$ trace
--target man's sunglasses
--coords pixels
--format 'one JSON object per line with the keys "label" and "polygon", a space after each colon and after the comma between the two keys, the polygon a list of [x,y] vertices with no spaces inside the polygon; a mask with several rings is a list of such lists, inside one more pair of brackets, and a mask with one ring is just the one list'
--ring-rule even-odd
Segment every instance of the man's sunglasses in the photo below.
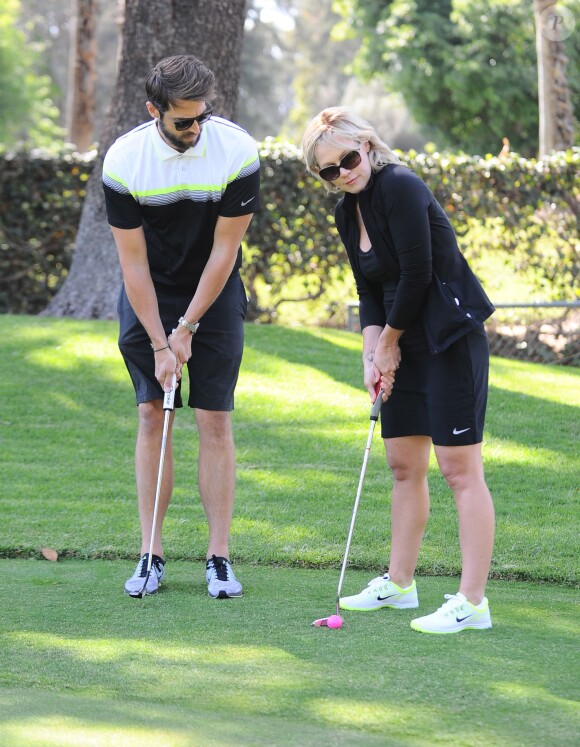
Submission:
{"label": "man's sunglasses", "polygon": [[[212,110],[209,106],[204,112],[196,117],[171,120],[173,125],[177,131],[184,131],[189,129],[196,123],[201,126],[210,119],[212,115]],[[166,110],[155,104],[154,104],[162,116],[166,113]]]}
{"label": "man's sunglasses", "polygon": [[340,175],[340,170],[343,169],[350,170],[356,168],[361,162],[361,156],[359,150],[353,150],[345,155],[340,161],[338,165],[333,165],[322,168],[319,172],[319,175],[323,180],[331,182],[335,181]]}

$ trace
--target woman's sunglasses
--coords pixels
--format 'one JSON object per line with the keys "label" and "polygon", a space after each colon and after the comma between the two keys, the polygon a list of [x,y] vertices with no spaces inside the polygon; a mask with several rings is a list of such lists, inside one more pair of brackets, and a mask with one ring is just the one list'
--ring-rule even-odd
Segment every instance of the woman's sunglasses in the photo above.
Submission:
{"label": "woman's sunglasses", "polygon": [[333,165],[322,168],[319,172],[319,175],[323,180],[331,182],[335,181],[340,175],[340,170],[343,169],[350,170],[356,168],[361,162],[361,156],[359,150],[353,150],[345,155],[340,161],[338,165]]}
{"label": "woman's sunglasses", "polygon": [[[184,118],[171,121],[177,131],[184,131],[189,129],[196,123],[201,126],[210,119],[212,115],[212,110],[209,106],[204,112],[196,117],[190,118]],[[159,111],[162,116],[167,112],[153,101],[154,106]]]}

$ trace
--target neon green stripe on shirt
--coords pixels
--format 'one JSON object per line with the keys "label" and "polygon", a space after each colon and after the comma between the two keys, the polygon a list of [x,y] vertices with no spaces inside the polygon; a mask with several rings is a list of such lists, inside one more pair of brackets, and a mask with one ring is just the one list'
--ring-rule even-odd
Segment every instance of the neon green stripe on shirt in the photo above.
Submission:
{"label": "neon green stripe on shirt", "polygon": [[227,187],[227,182],[226,184],[216,185],[194,184],[185,184],[173,185],[168,187],[132,192],[133,196],[138,197],[146,197],[170,194],[181,191],[185,191],[205,193],[212,192],[220,192]]}

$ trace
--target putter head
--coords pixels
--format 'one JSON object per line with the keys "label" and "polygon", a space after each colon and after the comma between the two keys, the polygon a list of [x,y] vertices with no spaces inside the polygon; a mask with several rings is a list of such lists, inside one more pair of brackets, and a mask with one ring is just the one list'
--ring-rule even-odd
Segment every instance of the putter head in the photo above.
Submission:
{"label": "putter head", "polygon": [[150,576],[151,570],[151,566],[148,566],[147,572],[143,586],[140,592],[135,595],[136,598],[140,598],[143,599],[148,595],[147,588],[147,584]]}
{"label": "putter head", "polygon": [[315,620],[312,624],[313,626],[320,627],[326,627],[333,630],[343,628],[343,620],[341,616],[337,615],[332,615],[328,617]]}

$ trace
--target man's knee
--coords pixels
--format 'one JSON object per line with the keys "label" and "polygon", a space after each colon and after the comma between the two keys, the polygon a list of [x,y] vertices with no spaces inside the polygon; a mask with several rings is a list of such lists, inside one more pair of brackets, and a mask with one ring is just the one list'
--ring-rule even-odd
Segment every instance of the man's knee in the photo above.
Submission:
{"label": "man's knee", "polygon": [[196,420],[200,438],[216,441],[228,442],[233,439],[231,416],[230,412],[224,411],[216,411],[202,410],[196,409]]}
{"label": "man's knee", "polygon": [[154,432],[163,426],[164,417],[164,413],[161,400],[154,400],[142,403],[138,407],[139,427],[141,432]]}

